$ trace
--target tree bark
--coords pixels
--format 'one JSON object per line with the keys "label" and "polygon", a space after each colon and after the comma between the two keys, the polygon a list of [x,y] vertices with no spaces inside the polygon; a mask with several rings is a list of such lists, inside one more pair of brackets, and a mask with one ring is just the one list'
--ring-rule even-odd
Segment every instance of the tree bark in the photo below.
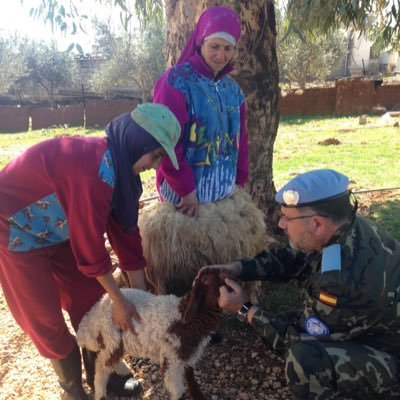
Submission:
{"label": "tree bark", "polygon": [[276,37],[274,3],[272,0],[247,1],[231,0],[220,1],[202,0],[165,0],[168,34],[167,41],[168,61],[169,65],[173,65],[179,56],[197,20],[205,8],[216,5],[222,5],[232,8],[240,14],[242,30],[241,37],[238,47],[238,55],[232,75],[240,85],[246,96],[248,112],[247,119],[247,124],[249,135],[250,159],[250,177],[248,185],[248,189],[257,205],[263,210],[268,218],[275,209],[274,197],[275,191],[272,166],[274,141],[276,137],[279,120],[279,112],[278,108],[279,92],[278,88],[279,74],[276,52]]}

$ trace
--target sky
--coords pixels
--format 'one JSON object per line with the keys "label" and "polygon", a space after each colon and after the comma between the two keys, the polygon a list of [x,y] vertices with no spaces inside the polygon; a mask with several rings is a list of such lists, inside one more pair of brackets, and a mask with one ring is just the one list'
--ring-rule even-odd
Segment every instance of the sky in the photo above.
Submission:
{"label": "sky", "polygon": [[[59,50],[66,50],[71,42],[77,42],[82,46],[85,53],[91,51],[91,47],[94,42],[94,33],[89,22],[87,29],[88,34],[80,33],[73,35],[64,35],[60,32],[56,30],[52,32],[50,23],[45,24],[42,20],[37,20],[30,16],[29,12],[31,8],[37,6],[41,0],[24,0],[23,4],[18,0],[7,0],[7,6],[3,7],[0,13],[0,35],[11,34],[17,33],[35,40],[43,40],[50,42],[52,38],[57,41]],[[94,11],[100,18],[111,14],[110,8],[104,6],[102,7],[93,0],[85,0],[82,4],[77,1],[80,6],[80,13],[87,13],[89,17],[94,16]]]}

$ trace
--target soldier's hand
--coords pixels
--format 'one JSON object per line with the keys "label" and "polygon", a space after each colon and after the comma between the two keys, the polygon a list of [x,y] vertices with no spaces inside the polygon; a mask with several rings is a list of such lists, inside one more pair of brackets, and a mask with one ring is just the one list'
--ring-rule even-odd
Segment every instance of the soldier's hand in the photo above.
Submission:
{"label": "soldier's hand", "polygon": [[249,300],[246,294],[242,288],[238,283],[233,280],[227,278],[225,281],[225,285],[220,287],[219,291],[220,295],[218,301],[219,308],[229,311],[233,312],[237,312],[245,302]]}
{"label": "soldier's hand", "polygon": [[225,269],[229,272],[230,272],[232,277],[239,277],[242,271],[242,265],[240,261],[235,261],[235,262],[224,264],[215,264],[202,267],[199,271],[197,275],[198,276],[200,275],[202,270],[206,268],[214,268]]}

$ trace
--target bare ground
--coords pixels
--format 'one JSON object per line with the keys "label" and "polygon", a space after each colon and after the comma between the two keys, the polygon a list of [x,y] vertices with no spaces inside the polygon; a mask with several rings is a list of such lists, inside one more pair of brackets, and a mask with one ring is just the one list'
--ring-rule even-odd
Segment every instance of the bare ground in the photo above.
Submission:
{"label": "bare ground", "polygon": [[[207,399],[216,400],[231,400],[292,399],[285,386],[283,370],[283,360],[278,358],[267,350],[251,329],[241,325],[236,319],[227,316],[221,326],[220,332],[224,335],[222,342],[213,346],[208,346],[196,368],[195,375]],[[40,356],[28,338],[13,320],[1,292],[0,299],[0,324],[1,328],[0,339],[1,356],[0,383],[0,400],[59,400],[62,393],[58,385],[56,377],[48,361]],[[133,369],[135,377],[142,380],[144,390],[139,399],[168,400],[162,381],[158,366],[154,365],[143,359],[126,359]],[[86,390],[90,394],[90,389],[85,385]],[[109,399],[116,400],[116,396]]]}

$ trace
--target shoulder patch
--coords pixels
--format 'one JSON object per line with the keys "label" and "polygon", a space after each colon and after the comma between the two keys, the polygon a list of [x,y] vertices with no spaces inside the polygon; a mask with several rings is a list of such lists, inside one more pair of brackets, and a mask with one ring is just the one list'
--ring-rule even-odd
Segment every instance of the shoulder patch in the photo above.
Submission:
{"label": "shoulder patch", "polygon": [[309,317],[305,320],[304,325],[305,330],[309,335],[314,336],[326,336],[330,334],[329,329],[327,325],[321,320],[316,317],[312,316],[310,317]]}
{"label": "shoulder patch", "polygon": [[340,244],[333,244],[323,249],[322,253],[321,270],[321,274],[329,271],[341,271],[341,249]]}
{"label": "shoulder patch", "polygon": [[319,301],[331,306],[336,307],[337,303],[337,297],[331,295],[325,292],[323,292],[321,291],[319,295]]}

